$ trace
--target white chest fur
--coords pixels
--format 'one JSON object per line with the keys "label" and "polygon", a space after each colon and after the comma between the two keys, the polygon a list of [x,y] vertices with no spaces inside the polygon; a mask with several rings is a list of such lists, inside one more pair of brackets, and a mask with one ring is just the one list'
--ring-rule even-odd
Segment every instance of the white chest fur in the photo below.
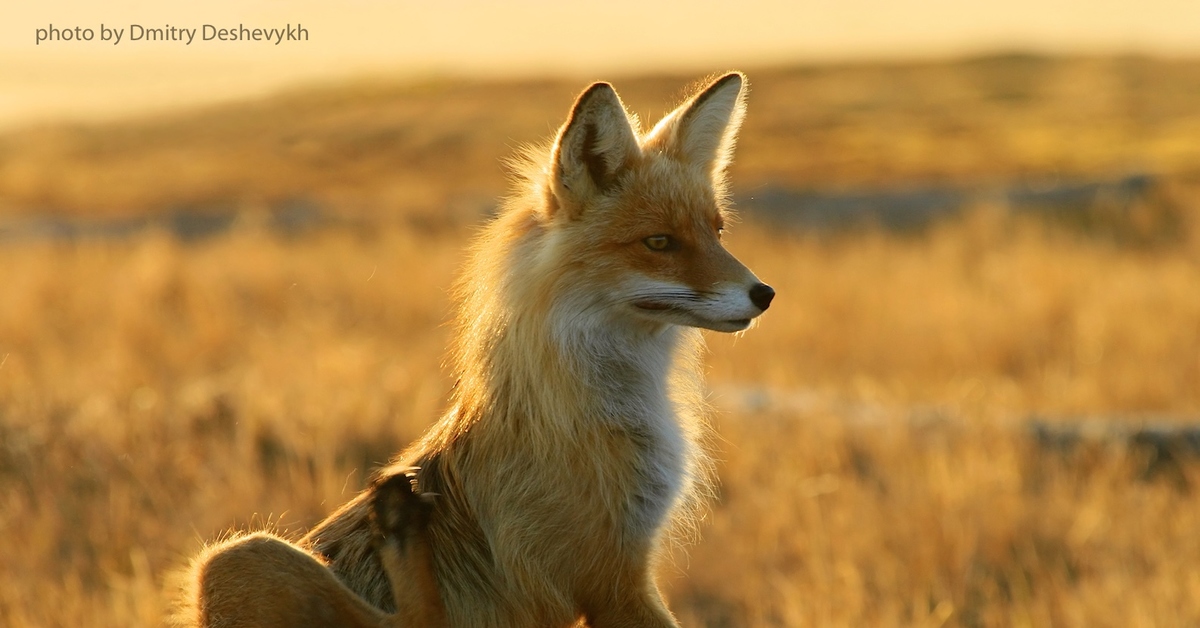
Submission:
{"label": "white chest fur", "polygon": [[668,329],[649,335],[639,330],[626,330],[622,333],[576,335],[570,344],[581,382],[595,402],[594,410],[604,428],[623,441],[621,449],[629,454],[624,459],[612,463],[628,465],[629,481],[620,487],[626,493],[618,497],[624,504],[625,533],[641,539],[651,536],[661,527],[681,496],[687,491],[690,474],[688,468],[693,445],[689,442],[671,398],[670,381],[673,353],[677,338],[674,330]]}

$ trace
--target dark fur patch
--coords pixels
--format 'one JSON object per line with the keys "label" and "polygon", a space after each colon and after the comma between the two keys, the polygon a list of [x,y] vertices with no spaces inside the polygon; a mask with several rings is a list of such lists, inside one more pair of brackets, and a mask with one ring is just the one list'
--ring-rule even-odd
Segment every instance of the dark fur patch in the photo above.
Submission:
{"label": "dark fur patch", "polygon": [[606,191],[612,184],[613,174],[609,171],[603,155],[598,151],[598,131],[595,124],[587,123],[584,128],[583,154],[582,159],[592,180],[601,192]]}
{"label": "dark fur patch", "polygon": [[410,470],[403,473],[390,476],[375,483],[371,489],[372,499],[372,510],[369,518],[375,533],[385,542],[389,539],[397,543],[400,548],[405,549],[425,533],[432,507],[432,502],[422,497],[416,477],[416,470]]}

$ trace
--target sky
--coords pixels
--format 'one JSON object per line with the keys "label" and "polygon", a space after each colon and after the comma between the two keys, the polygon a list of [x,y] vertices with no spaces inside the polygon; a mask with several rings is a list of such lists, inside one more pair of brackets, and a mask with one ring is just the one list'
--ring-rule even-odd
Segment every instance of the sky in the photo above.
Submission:
{"label": "sky", "polygon": [[[1131,53],[1200,57],[1200,0],[1006,0],[1002,2],[963,0],[749,0],[738,4],[705,0],[610,0],[601,5],[563,0],[447,0],[421,3],[403,0],[6,0],[0,8],[0,128],[51,120],[120,117],[170,108],[252,97],[315,82],[327,83],[367,76],[403,78],[435,76],[572,76],[583,81],[662,70],[703,74],[718,70],[804,62],[945,57],[1013,50],[1058,53]],[[280,28],[301,25],[308,31],[308,41],[203,41],[205,23],[214,28]],[[170,28],[195,29],[192,42],[133,40],[135,28]],[[48,36],[51,25],[62,31],[92,29],[92,41],[36,40],[39,29]],[[123,31],[122,41],[101,41],[101,25]]]}

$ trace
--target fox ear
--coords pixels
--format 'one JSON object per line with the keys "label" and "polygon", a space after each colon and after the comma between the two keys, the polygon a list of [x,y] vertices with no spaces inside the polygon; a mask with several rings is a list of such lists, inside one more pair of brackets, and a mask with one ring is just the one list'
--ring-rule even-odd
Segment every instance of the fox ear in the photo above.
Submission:
{"label": "fox ear", "polygon": [[567,121],[559,132],[552,151],[552,189],[556,202],[552,206],[566,207],[572,217],[576,217],[588,199],[609,190],[622,170],[626,168],[641,152],[631,120],[615,91],[609,83],[595,83],[579,96]]}
{"label": "fox ear", "polygon": [[717,79],[682,105],[662,119],[647,136],[646,145],[656,147],[675,156],[682,161],[714,174],[714,178],[719,178],[731,159],[733,147],[745,112],[745,76],[739,72],[732,72]]}

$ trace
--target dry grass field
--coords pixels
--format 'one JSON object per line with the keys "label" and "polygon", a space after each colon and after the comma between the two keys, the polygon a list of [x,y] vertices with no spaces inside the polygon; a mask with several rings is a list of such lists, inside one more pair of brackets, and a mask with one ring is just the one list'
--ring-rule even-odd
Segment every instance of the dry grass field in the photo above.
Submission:
{"label": "dry grass field", "polygon": [[[993,201],[914,233],[866,229],[824,234],[767,227],[750,216],[729,233],[729,247],[780,293],[761,325],[739,337],[709,335],[715,453],[723,482],[698,541],[677,552],[662,574],[673,607],[685,626],[1194,626],[1200,624],[1200,471],[1187,454],[1104,435],[1142,426],[1200,424],[1200,62],[1009,57],[914,65],[750,69],[750,108],[732,177],[741,198],[764,186],[831,190],[1111,178],[1135,171],[1154,174],[1154,192],[1115,216],[1115,228],[1011,213]],[[450,307],[446,293],[471,233],[505,187],[501,157],[552,132],[583,83],[361,84],[286,94],[265,101],[105,126],[42,128],[0,135],[0,266],[0,626],[89,628],[161,625],[173,593],[169,577],[199,546],[232,528],[273,527],[296,536],[362,487],[370,471],[422,431],[439,414],[450,384],[440,366]],[[165,215],[181,210],[235,213],[233,226],[210,238],[186,242],[153,225],[116,237],[57,238],[26,229],[35,220],[101,221]],[[614,81],[629,105],[646,119],[656,119],[687,79],[658,76]],[[277,206],[303,201],[331,217],[322,228],[282,233],[262,218]],[[1099,434],[1072,446],[1037,438],[1028,421]]]}

